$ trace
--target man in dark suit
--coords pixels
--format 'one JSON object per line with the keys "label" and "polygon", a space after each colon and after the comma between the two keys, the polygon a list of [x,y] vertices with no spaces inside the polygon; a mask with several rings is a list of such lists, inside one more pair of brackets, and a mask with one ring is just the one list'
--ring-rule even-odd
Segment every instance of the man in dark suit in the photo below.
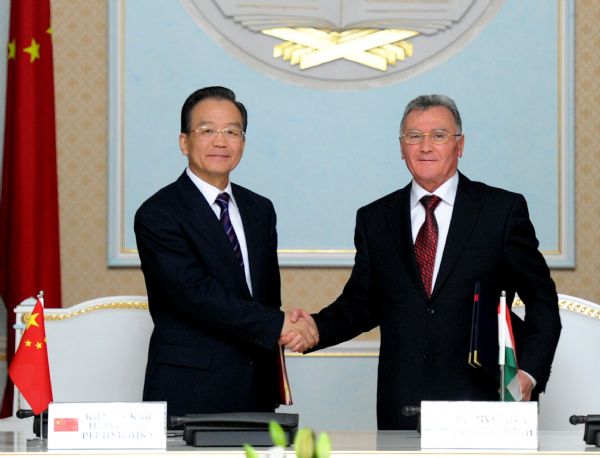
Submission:
{"label": "man in dark suit", "polygon": [[409,103],[405,110],[400,129],[401,153],[414,180],[407,186],[358,210],[355,234],[356,255],[351,277],[337,300],[314,316],[320,335],[319,348],[334,345],[380,325],[381,339],[378,374],[377,414],[379,429],[415,429],[417,417],[402,417],[402,406],[419,406],[422,400],[498,400],[498,382],[484,371],[469,366],[468,359],[474,290],[479,283],[487,312],[495,313],[502,289],[512,298],[515,290],[526,305],[526,317],[517,347],[519,368],[518,378],[524,401],[530,399],[534,388],[541,391],[546,384],[561,328],[555,287],[544,259],[538,249],[538,244],[523,196],[470,180],[456,170],[464,145],[460,115],[453,101],[445,96],[420,96]]}
{"label": "man in dark suit", "polygon": [[280,335],[292,336],[287,343],[292,348],[317,343],[316,330],[310,329],[305,320],[292,324],[281,311],[280,280],[277,256],[276,216],[272,203],[267,199],[229,181],[229,173],[239,164],[244,148],[248,113],[231,90],[221,87],[207,87],[192,93],[182,107],[179,147],[188,160],[188,167],[177,180],[159,191],[142,204],[135,216],[135,232],[154,328],[150,341],[143,399],[150,401],[168,401],[168,415],[241,411],[272,411],[280,403],[277,367]]}

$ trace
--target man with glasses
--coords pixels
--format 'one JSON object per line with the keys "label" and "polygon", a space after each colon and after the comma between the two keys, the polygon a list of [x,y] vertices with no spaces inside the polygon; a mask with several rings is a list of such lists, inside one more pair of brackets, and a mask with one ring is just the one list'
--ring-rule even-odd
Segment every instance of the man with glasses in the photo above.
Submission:
{"label": "man with glasses", "polygon": [[342,293],[335,302],[313,316],[320,334],[319,348],[337,344],[380,325],[381,337],[378,374],[377,412],[379,429],[415,429],[418,418],[401,415],[404,406],[419,406],[422,400],[499,400],[499,381],[468,364],[474,293],[481,295],[480,311],[495,315],[502,289],[506,290],[510,301],[516,291],[526,305],[526,317],[517,344],[519,369],[518,378],[523,400],[529,400],[533,392],[543,390],[548,378],[561,327],[555,286],[541,253],[523,196],[470,180],[456,169],[465,144],[460,115],[454,101],[444,95],[419,96],[407,105],[400,126],[400,154],[413,178],[407,186],[358,210],[355,233],[356,257],[351,276]]}
{"label": "man with glasses", "polygon": [[247,126],[247,111],[231,90],[223,87],[207,87],[192,93],[182,106],[179,145],[188,162],[187,168],[177,180],[159,191],[142,204],[135,216],[135,232],[154,328],[150,341],[143,397],[147,401],[167,401],[168,415],[246,411],[273,411],[282,400],[278,359],[280,355],[279,339],[287,334],[286,344],[295,350],[316,344],[318,337],[315,329],[305,319],[293,324],[281,310],[280,277],[277,256],[276,215],[271,201],[231,182],[230,174],[240,162],[244,148]]}

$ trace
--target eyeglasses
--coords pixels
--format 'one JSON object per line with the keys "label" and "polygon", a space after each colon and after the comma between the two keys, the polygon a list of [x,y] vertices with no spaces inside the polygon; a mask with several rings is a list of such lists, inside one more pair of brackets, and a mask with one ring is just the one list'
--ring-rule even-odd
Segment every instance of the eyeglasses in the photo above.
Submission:
{"label": "eyeglasses", "polygon": [[422,143],[425,137],[429,136],[431,142],[435,144],[444,144],[448,142],[451,137],[459,137],[463,134],[451,134],[443,129],[439,129],[428,132],[424,132],[417,130],[408,130],[405,134],[400,136],[400,140],[408,144],[418,144]]}
{"label": "eyeglasses", "polygon": [[194,133],[198,135],[201,139],[210,139],[214,137],[219,133],[223,135],[226,140],[231,141],[241,141],[245,136],[245,132],[241,130],[233,128],[216,129],[207,127],[199,127],[195,129],[190,131],[189,134]]}

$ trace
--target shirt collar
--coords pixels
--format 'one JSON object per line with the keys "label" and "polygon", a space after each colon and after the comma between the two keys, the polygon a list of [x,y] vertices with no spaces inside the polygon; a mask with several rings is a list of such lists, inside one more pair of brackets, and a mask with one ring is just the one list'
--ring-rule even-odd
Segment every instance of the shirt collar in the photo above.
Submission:
{"label": "shirt collar", "polygon": [[186,172],[188,176],[200,191],[211,206],[215,203],[217,197],[220,193],[225,192],[229,194],[230,198],[230,203],[237,207],[234,196],[233,197],[231,182],[229,182],[224,190],[220,190],[220,189],[208,183],[200,178],[196,175],[186,166]]}
{"label": "shirt collar", "polygon": [[441,198],[443,202],[453,206],[456,196],[459,178],[458,171],[432,193],[426,190],[417,183],[413,178],[411,187],[410,198],[410,206],[411,210],[417,205],[419,204],[421,198],[426,195],[434,194]]}

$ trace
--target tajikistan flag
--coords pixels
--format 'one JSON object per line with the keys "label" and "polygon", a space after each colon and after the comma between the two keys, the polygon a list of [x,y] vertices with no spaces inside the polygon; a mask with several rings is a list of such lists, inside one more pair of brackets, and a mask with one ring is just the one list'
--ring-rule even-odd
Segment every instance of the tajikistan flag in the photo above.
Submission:
{"label": "tajikistan flag", "polygon": [[510,313],[506,304],[506,297],[503,291],[500,301],[498,312],[499,361],[500,367],[504,366],[503,378],[504,395],[500,398],[506,401],[520,401],[522,398],[517,374],[518,368],[513,331],[511,322]]}

